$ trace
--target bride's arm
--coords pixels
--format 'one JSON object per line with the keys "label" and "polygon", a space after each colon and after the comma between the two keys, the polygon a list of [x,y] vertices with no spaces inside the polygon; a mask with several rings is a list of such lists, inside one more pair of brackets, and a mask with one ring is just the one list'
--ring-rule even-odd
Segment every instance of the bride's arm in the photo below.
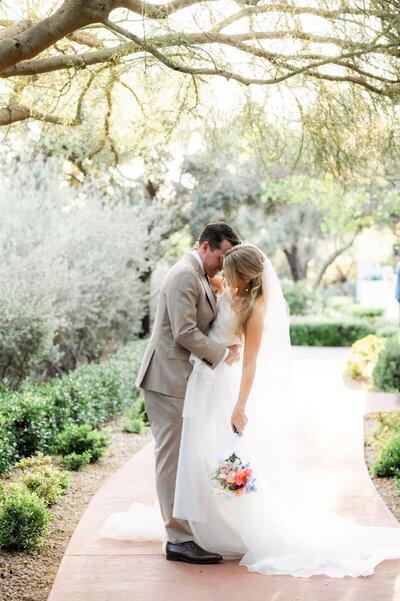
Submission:
{"label": "bride's arm", "polygon": [[254,380],[256,369],[256,362],[261,343],[264,325],[264,311],[262,306],[258,305],[251,314],[245,326],[244,337],[244,346],[243,363],[240,387],[238,398],[233,411],[231,419],[232,426],[235,426],[240,436],[242,436],[248,420],[245,414],[245,410],[247,402]]}

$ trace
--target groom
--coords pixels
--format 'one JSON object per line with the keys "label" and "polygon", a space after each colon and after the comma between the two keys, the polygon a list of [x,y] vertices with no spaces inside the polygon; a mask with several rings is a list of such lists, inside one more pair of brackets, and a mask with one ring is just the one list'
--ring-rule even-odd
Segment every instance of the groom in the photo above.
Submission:
{"label": "groom", "polygon": [[193,541],[193,534],[187,521],[172,517],[182,424],[182,413],[187,382],[192,368],[189,358],[192,352],[213,370],[222,360],[230,365],[237,359],[237,346],[226,348],[208,337],[207,333],[217,313],[216,297],[207,278],[214,277],[221,269],[224,252],[241,242],[229,224],[218,222],[209,224],[202,230],[198,242],[198,249],[187,254],[170,269],[161,287],[152,335],[144,356],[135,384],[144,389],[145,404],[155,442],[156,484],[158,498],[167,533],[166,559],[196,563],[216,563],[222,560],[221,555],[204,550]]}

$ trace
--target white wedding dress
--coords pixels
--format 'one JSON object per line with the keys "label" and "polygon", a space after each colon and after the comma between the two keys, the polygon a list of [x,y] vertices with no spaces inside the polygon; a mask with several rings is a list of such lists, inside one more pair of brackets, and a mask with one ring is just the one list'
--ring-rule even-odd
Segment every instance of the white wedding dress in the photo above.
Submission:
{"label": "white wedding dress", "polygon": [[[239,388],[241,372],[240,363],[230,367],[223,363],[213,370],[193,356],[194,367],[188,381],[183,414],[183,426],[175,494],[174,516],[189,521],[196,542],[205,549],[220,553],[226,559],[240,558],[240,564],[252,571],[268,575],[283,574],[301,577],[323,574],[333,577],[354,576],[367,576],[373,573],[376,565],[385,559],[400,558],[400,528],[362,526],[321,506],[306,488],[291,459],[291,392],[289,317],[278,279],[269,260],[265,258],[264,284],[267,291],[267,315],[262,345],[258,358],[256,376],[246,409],[248,422],[244,436],[239,439],[240,450],[249,457],[256,477],[257,492],[234,498],[212,494],[211,474],[217,466],[219,453],[233,443],[230,419]],[[158,505],[151,509],[136,503],[127,514],[113,514],[101,530],[101,536],[137,540],[163,538]],[[239,342],[235,332],[236,317],[232,309],[229,287],[218,298],[219,312],[208,335],[225,346]]]}

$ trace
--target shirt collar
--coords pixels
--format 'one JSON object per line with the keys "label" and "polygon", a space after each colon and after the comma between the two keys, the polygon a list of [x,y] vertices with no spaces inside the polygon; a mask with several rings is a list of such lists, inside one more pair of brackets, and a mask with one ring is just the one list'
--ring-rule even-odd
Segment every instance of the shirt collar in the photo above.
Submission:
{"label": "shirt collar", "polygon": [[205,273],[204,268],[203,262],[201,258],[196,250],[192,250],[191,253],[196,259],[201,267],[201,268],[204,274]]}

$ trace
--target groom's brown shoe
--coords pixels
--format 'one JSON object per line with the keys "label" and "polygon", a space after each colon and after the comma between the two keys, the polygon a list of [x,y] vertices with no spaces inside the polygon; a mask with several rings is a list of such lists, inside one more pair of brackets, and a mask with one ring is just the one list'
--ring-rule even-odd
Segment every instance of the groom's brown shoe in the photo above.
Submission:
{"label": "groom's brown shoe", "polygon": [[193,541],[186,541],[186,542],[178,544],[167,542],[166,547],[166,560],[181,561],[190,563],[203,564],[212,564],[221,562],[223,560],[222,556],[216,553],[209,552],[203,549]]}

